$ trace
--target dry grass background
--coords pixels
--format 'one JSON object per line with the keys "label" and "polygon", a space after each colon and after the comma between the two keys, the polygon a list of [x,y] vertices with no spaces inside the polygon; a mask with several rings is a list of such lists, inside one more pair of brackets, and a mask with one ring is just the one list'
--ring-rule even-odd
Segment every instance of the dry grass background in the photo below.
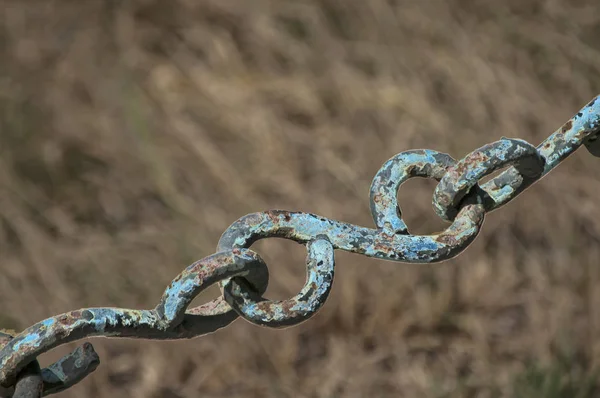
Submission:
{"label": "dry grass background", "polygon": [[[366,0],[139,0],[135,1],[1,0],[0,43],[0,326],[19,329],[57,313],[88,306],[154,307],[168,282],[191,262],[213,253],[220,234],[239,216],[272,208],[311,212],[371,227],[367,193],[371,179],[386,159],[407,149],[430,148],[459,157],[502,136],[522,138],[537,145],[600,92],[600,3],[593,0]],[[438,265],[393,264],[339,252],[333,293],[322,311],[307,323],[285,330],[266,330],[240,320],[212,335],[180,342],[92,339],[103,361],[95,373],[61,397],[585,397],[600,396],[594,372],[600,364],[600,249],[599,162],[583,149],[511,204],[488,216],[482,234],[462,256]],[[257,243],[256,249],[268,262],[272,278],[267,297],[279,299],[294,295],[303,284],[305,250],[292,242],[272,240]],[[431,209],[432,180],[412,180],[400,189],[401,204],[411,233],[432,233],[445,227]],[[42,356],[43,365],[72,349],[72,344]]]}

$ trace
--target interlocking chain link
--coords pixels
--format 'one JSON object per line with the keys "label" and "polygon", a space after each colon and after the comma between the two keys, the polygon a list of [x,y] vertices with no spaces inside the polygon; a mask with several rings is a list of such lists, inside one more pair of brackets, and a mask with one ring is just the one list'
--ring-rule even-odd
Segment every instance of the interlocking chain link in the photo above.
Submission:
{"label": "interlocking chain link", "polygon": [[[47,368],[41,369],[36,359],[39,355],[58,346],[88,337],[101,336],[167,340],[197,337],[223,328],[240,316],[251,323],[272,328],[281,328],[296,325],[310,318],[323,306],[331,290],[334,273],[334,250],[338,249],[385,260],[410,263],[436,263],[455,257],[467,248],[478,236],[486,214],[506,204],[543,177],[583,144],[593,156],[600,157],[600,95],[589,103],[564,125],[536,148],[523,140],[505,138],[479,148],[458,161],[446,154],[430,150],[413,150],[401,153],[388,160],[374,177],[370,190],[370,206],[376,229],[366,228],[308,213],[273,210],[246,215],[232,224],[221,236],[216,253],[192,264],[173,280],[154,309],[142,310],[115,308],[86,308],[48,318],[15,335],[0,332],[0,384],[9,396],[20,397],[47,395],[65,390],[80,381],[97,368],[99,360],[90,343],[86,343]],[[267,265],[250,247],[258,240],[272,237],[284,238],[307,245],[307,274],[305,286],[295,297],[281,301],[271,301],[262,296],[267,288],[269,276]],[[397,197],[399,186],[412,177],[426,177],[438,181],[433,197],[433,207],[440,217],[452,224],[441,233],[421,236],[410,234],[403,220]],[[187,308],[198,294],[215,283],[219,284],[223,295],[205,304],[194,308]],[[506,166],[506,171],[480,186],[478,180]]]}

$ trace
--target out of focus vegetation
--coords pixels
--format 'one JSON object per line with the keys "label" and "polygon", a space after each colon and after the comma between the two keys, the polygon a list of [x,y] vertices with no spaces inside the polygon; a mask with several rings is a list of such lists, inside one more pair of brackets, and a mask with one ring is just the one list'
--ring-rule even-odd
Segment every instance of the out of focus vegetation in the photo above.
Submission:
{"label": "out of focus vegetation", "polygon": [[[0,8],[0,327],[20,329],[51,315],[86,306],[154,307],[168,282],[191,262],[213,253],[220,235],[229,224],[247,213],[274,208],[306,211],[372,227],[367,196],[371,179],[387,158],[408,149],[429,148],[460,158],[484,144],[508,135],[538,144],[600,92],[600,2],[589,0],[434,0],[412,1],[390,0],[138,0],[134,1],[2,0]],[[307,323],[285,330],[268,330],[240,321],[212,335],[181,342],[94,339],[103,363],[94,374],[61,397],[513,397],[584,398],[600,396],[597,371],[600,360],[600,173],[600,161],[581,150],[513,203],[487,217],[482,234],[463,256],[438,265],[394,264],[338,252],[333,293],[322,311]],[[254,246],[269,265],[272,281],[266,296],[279,299],[295,295],[304,282],[304,248],[291,242],[268,240]],[[433,233],[446,227],[431,210],[434,181],[416,180],[400,188],[401,205],[412,234]],[[41,357],[43,364],[56,359],[73,347],[68,345]],[[218,294],[214,288],[196,303]]]}

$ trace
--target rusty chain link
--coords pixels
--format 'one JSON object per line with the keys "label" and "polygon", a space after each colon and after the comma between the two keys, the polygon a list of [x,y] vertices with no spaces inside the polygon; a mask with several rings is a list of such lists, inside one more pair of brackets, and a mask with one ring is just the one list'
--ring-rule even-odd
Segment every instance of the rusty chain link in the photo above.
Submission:
{"label": "rusty chain link", "polygon": [[[91,344],[86,343],[47,368],[41,369],[36,359],[39,355],[61,345],[88,337],[101,336],[168,340],[192,338],[213,332],[228,325],[240,316],[251,323],[274,328],[290,327],[309,319],[323,306],[331,290],[334,273],[334,250],[338,249],[386,260],[411,263],[435,263],[455,257],[468,247],[479,234],[486,213],[505,205],[543,177],[583,144],[593,156],[600,157],[600,95],[536,148],[523,140],[504,138],[475,150],[458,162],[448,155],[431,150],[412,150],[398,154],[386,162],[375,176],[370,189],[370,203],[376,229],[358,226],[307,213],[282,211],[268,211],[246,215],[235,222],[224,232],[218,244],[216,253],[192,264],[173,280],[154,309],[140,310],[113,308],[92,308],[82,309],[48,318],[15,335],[0,333],[0,383],[7,397],[35,397],[60,392],[77,383],[96,369],[100,361]],[[255,241],[271,237],[285,238],[307,245],[307,276],[305,285],[299,294],[288,300],[272,301],[262,297],[267,287],[269,275],[267,265],[250,247]],[[433,197],[433,205],[437,214],[452,225],[439,234],[420,236],[409,234],[396,198],[400,185],[412,177],[432,178],[438,181]],[[216,282],[220,285],[222,296],[195,308],[187,308],[198,294]],[[480,179],[504,167],[510,167],[497,177],[482,185],[477,184]]]}

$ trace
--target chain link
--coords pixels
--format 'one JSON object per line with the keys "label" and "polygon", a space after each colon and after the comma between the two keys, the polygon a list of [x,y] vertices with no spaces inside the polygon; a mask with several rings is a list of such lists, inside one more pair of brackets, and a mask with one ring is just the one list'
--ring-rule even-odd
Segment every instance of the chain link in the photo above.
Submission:
{"label": "chain link", "polygon": [[[228,325],[240,316],[253,324],[275,328],[297,325],[313,316],[324,304],[332,287],[334,272],[334,250],[338,249],[384,260],[411,263],[436,263],[456,257],[478,237],[486,214],[508,203],[547,174],[583,144],[593,156],[600,157],[600,97],[596,97],[564,125],[537,147],[519,139],[505,138],[479,148],[458,161],[446,154],[430,150],[413,150],[401,153],[388,160],[374,177],[370,190],[370,206],[376,229],[357,226],[308,213],[273,210],[246,215],[232,224],[219,239],[216,253],[189,266],[170,283],[157,306],[152,311],[115,308],[87,308],[51,317],[28,328],[17,335],[0,333],[0,385],[9,397],[35,397],[60,392],[77,383],[97,368],[99,360],[90,343],[86,343],[46,369],[40,369],[37,356],[61,345],[88,337],[101,336],[167,340],[192,338],[213,332]],[[250,247],[258,240],[273,237],[289,239],[307,246],[307,279],[302,291],[289,300],[272,301],[262,297],[267,288],[269,276],[267,265]],[[438,180],[433,196],[433,208],[441,218],[452,224],[440,234],[418,236],[410,234],[403,220],[397,197],[400,186],[414,176]],[[223,295],[206,304],[190,309],[189,305],[198,294],[215,283],[219,284]],[[506,171],[483,185],[477,184],[480,179],[507,166]]]}

